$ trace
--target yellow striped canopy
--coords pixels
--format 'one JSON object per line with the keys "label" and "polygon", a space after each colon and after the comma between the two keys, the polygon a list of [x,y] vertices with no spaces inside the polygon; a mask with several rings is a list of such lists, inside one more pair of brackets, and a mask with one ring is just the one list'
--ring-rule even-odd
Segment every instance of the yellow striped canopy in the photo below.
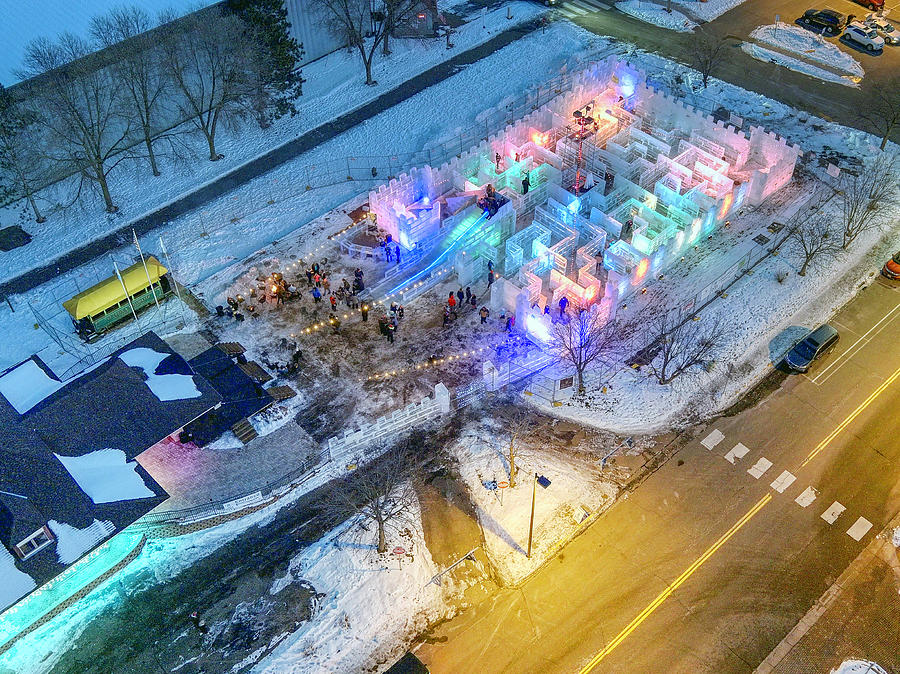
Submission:
{"label": "yellow striped canopy", "polygon": [[[63,303],[63,307],[76,320],[95,315],[127,298],[121,284],[115,274],[100,282]],[[121,271],[122,279],[129,295],[134,295],[148,287],[147,275],[141,262],[137,263]],[[148,256],[145,260],[151,283],[156,283],[168,271],[154,256]]]}

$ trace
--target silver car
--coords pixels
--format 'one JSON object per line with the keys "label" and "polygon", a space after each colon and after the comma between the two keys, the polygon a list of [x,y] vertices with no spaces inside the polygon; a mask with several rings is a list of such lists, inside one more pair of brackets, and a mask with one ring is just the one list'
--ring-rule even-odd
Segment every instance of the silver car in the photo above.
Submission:
{"label": "silver car", "polygon": [[900,32],[888,20],[883,17],[879,17],[875,15],[869,15],[865,20],[865,24],[876,30],[879,36],[883,38],[885,44],[892,45],[900,44]]}

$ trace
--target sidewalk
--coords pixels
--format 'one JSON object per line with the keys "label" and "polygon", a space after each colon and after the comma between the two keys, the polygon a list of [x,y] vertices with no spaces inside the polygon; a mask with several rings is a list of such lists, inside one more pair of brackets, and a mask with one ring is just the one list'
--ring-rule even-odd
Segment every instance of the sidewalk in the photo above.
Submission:
{"label": "sidewalk", "polygon": [[188,212],[201,207],[210,202],[354,127],[364,121],[404,101],[453,75],[462,68],[472,64],[532,32],[540,26],[540,20],[533,20],[505,30],[488,41],[459,54],[408,80],[394,89],[344,115],[310,130],[301,136],[258,157],[192,192],[177,199],[149,214],[126,224],[115,231],[72,250],[51,262],[0,284],[0,298],[27,291],[119,247],[131,239],[131,230],[142,236]]}

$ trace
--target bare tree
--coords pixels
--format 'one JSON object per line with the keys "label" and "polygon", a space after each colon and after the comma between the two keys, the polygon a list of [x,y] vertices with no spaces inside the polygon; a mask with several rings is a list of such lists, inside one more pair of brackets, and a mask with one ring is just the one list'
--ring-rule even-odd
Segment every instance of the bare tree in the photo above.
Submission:
{"label": "bare tree", "polygon": [[119,209],[113,202],[108,185],[108,176],[111,170],[126,157],[130,131],[129,121],[121,116],[121,99],[117,85],[109,69],[103,68],[90,55],[93,49],[86,40],[64,32],[55,43],[45,38],[34,39],[26,48],[22,77],[34,79],[30,84],[30,106],[39,113],[38,119],[47,131],[49,144],[54,150],[49,153],[50,159],[78,172],[81,177],[100,189],[108,213]]}
{"label": "bare tree", "polygon": [[652,365],[654,376],[661,385],[669,384],[675,379],[696,367],[705,367],[712,363],[714,354],[724,340],[727,333],[720,319],[695,320],[689,319],[685,320],[673,312],[664,312],[656,315],[649,322],[650,335],[658,350]]}
{"label": "bare tree", "polygon": [[841,174],[838,185],[842,208],[842,240],[841,247],[846,250],[861,233],[879,226],[881,217],[897,206],[897,192],[900,187],[900,180],[897,156],[889,153],[881,153],[870,161],[866,162],[856,174],[845,171]]}
{"label": "bare tree", "polygon": [[836,255],[840,247],[828,222],[822,218],[811,218],[800,223],[793,228],[786,238],[786,244],[789,251],[801,261],[801,267],[798,272],[798,276],[805,276],[808,268]]}
{"label": "bare tree", "polygon": [[595,364],[610,363],[621,348],[623,335],[618,331],[616,323],[608,318],[596,305],[589,310],[579,311],[573,316],[560,319],[551,326],[551,348],[560,361],[572,366],[575,370],[579,393],[584,391],[584,374],[588,367]]}
{"label": "bare tree", "polygon": [[[327,27],[338,38],[347,40],[349,48],[357,50],[364,64],[366,72],[366,84],[371,85],[377,84],[372,75],[372,67],[378,46],[385,40],[388,28],[388,11],[393,12],[394,16],[401,16],[404,11],[403,7],[413,0],[314,0],[323,8]],[[389,10],[387,3],[395,5]]]}
{"label": "bare tree", "polygon": [[375,525],[378,552],[384,553],[387,548],[387,530],[398,529],[408,524],[410,510],[417,503],[413,481],[416,471],[416,458],[411,445],[407,444],[389,450],[369,465],[358,469],[329,492],[323,505],[323,510],[333,517],[344,519],[358,515],[365,524]]}
{"label": "bare tree", "polygon": [[870,129],[881,137],[880,149],[884,151],[892,133],[900,124],[900,76],[894,76],[891,80],[878,87],[874,87],[868,96],[864,105],[860,106],[859,117]]}
{"label": "bare tree", "polygon": [[124,92],[123,112],[141,131],[151,169],[154,176],[160,176],[153,144],[163,94],[169,84],[154,38],[148,32],[155,26],[150,17],[143,9],[132,6],[119,6],[111,10],[105,15],[92,18],[91,33],[98,45],[108,49],[113,59],[112,72],[120,89]]}
{"label": "bare tree", "polygon": [[201,16],[189,15],[173,26],[163,45],[165,64],[179,94],[178,105],[183,118],[190,121],[207,141],[210,161],[216,161],[222,157],[216,150],[215,139],[220,123],[234,126],[250,112],[249,105],[254,93],[259,90],[258,83],[260,61],[256,45],[249,40],[237,16],[205,13]]}
{"label": "bare tree", "polygon": [[692,42],[694,68],[701,74],[703,89],[707,88],[709,79],[724,59],[725,40],[721,38],[715,38],[699,28],[694,34]]}
{"label": "bare tree", "polygon": [[8,199],[25,198],[33,212],[36,222],[41,223],[46,221],[36,201],[36,194],[39,188],[46,180],[46,162],[38,151],[40,143],[35,123],[36,119],[34,114],[20,105],[11,94],[0,85],[0,172],[5,178],[8,186],[7,190],[0,186],[0,202]]}
{"label": "bare tree", "polygon": [[383,44],[383,54],[387,55],[391,54],[390,46],[389,42],[391,37],[394,37],[398,25],[409,17],[413,10],[419,3],[415,0],[383,0],[385,21]]}

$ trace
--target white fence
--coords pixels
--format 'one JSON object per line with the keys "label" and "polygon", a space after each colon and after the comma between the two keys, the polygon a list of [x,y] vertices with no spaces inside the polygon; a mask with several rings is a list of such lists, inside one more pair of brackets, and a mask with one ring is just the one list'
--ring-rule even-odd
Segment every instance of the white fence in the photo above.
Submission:
{"label": "white fence", "polygon": [[351,458],[356,450],[395,436],[425,422],[450,413],[450,393],[444,384],[438,382],[434,389],[434,395],[395,411],[379,418],[374,422],[356,430],[347,430],[342,435],[329,438],[327,442],[328,451],[332,461],[342,458]]}

